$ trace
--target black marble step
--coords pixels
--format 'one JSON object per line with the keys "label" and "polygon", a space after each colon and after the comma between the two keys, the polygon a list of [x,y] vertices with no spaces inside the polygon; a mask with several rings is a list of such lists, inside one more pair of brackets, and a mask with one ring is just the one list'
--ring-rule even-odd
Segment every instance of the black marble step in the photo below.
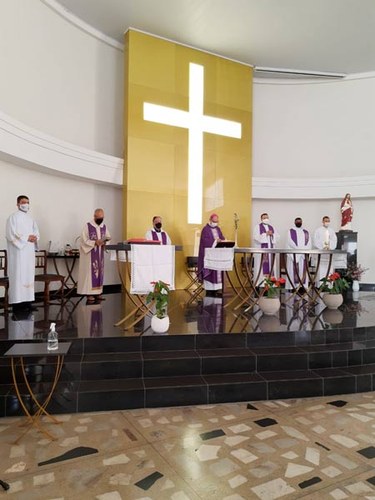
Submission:
{"label": "black marble step", "polygon": [[[176,351],[216,349],[229,349],[246,348],[251,349],[261,347],[273,348],[286,347],[330,346],[347,342],[375,342],[375,326],[368,327],[342,328],[325,330],[285,332],[259,332],[230,334],[226,333],[210,334],[188,334],[159,336],[147,335],[132,337],[116,337],[78,338],[70,336],[68,331],[60,335],[60,341],[69,340],[72,344],[68,356],[100,353],[147,352],[152,351]],[[2,354],[16,342],[24,342],[15,340],[0,339],[0,365]]]}
{"label": "black marble step", "polygon": [[[277,371],[267,371],[259,373],[233,373],[170,377],[153,377],[101,380],[89,380],[59,384],[47,409],[52,413],[65,413],[138,408],[221,403],[226,402],[283,399],[302,397],[314,397],[372,391],[375,386],[375,364],[370,365],[337,369],[333,368],[313,370]],[[0,416],[22,415],[22,413],[13,386],[4,384],[0,390]],[[51,385],[39,383],[32,386],[38,401],[43,402]],[[29,396],[25,400],[30,410],[35,410],[35,405]],[[22,394],[27,394],[26,387],[21,387]]]}
{"label": "black marble step", "polygon": [[[52,413],[64,413],[118,409],[260,400],[329,395],[369,391],[374,389],[375,367],[375,327],[339,330],[304,332],[198,335],[185,335],[76,339],[72,341],[72,348],[65,358],[59,384],[48,407]],[[44,401],[55,373],[53,357],[29,358],[26,363],[27,378],[32,384],[38,401]],[[10,361],[0,355],[0,416],[23,414],[13,388]],[[9,349],[15,342],[7,340],[0,342],[0,352]],[[25,397],[26,404],[33,410],[35,406],[30,396]],[[27,395],[27,388],[21,385],[21,394]],[[22,373],[18,365],[16,372],[19,380]]]}
{"label": "black marble step", "polygon": [[[101,380],[152,377],[198,376],[207,374],[268,372],[288,370],[288,371],[336,368],[345,368],[353,366],[363,366],[375,363],[375,348],[372,341],[367,342],[348,342],[340,344],[331,344],[324,346],[293,346],[273,348],[268,347],[246,348],[223,348],[194,350],[92,353],[83,355],[73,354],[66,356],[60,378],[61,381]],[[27,376],[31,382],[52,381],[55,373],[54,358],[41,357],[27,359],[25,363]],[[2,384],[12,384],[10,360],[2,358],[0,365],[0,380]],[[17,365],[16,370],[18,380],[22,376],[21,367]]]}

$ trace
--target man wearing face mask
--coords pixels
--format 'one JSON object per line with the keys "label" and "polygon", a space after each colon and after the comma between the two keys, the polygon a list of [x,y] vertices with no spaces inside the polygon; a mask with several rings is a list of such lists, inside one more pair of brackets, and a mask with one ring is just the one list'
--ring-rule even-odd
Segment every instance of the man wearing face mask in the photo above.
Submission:
{"label": "man wearing face mask", "polygon": [[[316,249],[325,250],[332,250],[336,249],[337,243],[337,237],[335,232],[330,226],[330,219],[327,215],[322,218],[322,226],[316,229],[314,235],[313,244]],[[316,274],[316,285],[318,288],[321,284],[320,280],[329,274],[333,272],[333,265],[328,270],[329,262],[329,255],[322,255],[320,259],[320,263],[318,271]],[[317,259],[316,264],[317,266]]]}
{"label": "man wearing face mask", "polygon": [[168,234],[163,230],[162,229],[162,218],[159,216],[154,216],[152,220],[153,226],[153,228],[147,231],[145,237],[147,240],[160,241],[162,245],[171,245],[171,240]]}
{"label": "man wearing face mask", "polygon": [[[307,266],[306,264],[308,256],[307,254],[287,254],[287,273],[290,279],[287,279],[286,286],[287,289],[297,289],[300,287],[308,288],[308,281]],[[310,250],[312,245],[309,232],[302,227],[302,219],[298,216],[294,222],[294,226],[288,230],[287,237],[287,248],[294,250],[302,249],[303,250]]]}
{"label": "man wearing face mask", "polygon": [[206,296],[215,296],[220,297],[222,294],[222,272],[204,268],[204,263],[205,249],[215,247],[219,241],[224,241],[225,238],[218,225],[219,223],[219,218],[217,214],[213,213],[210,217],[208,222],[204,227],[201,232],[199,249],[198,260],[198,277],[203,284],[206,291]]}
{"label": "man wearing face mask", "polygon": [[104,257],[105,243],[111,239],[110,234],[104,222],[104,213],[103,209],[99,208],[94,211],[93,220],[85,224],[80,237],[80,254],[78,278],[77,293],[83,295],[87,295],[87,304],[97,303],[104,300],[102,296],[104,276]]}
{"label": "man wearing face mask", "polygon": [[23,194],[17,197],[17,211],[10,216],[6,223],[6,233],[8,257],[9,293],[9,303],[13,306],[12,308],[15,315],[19,312],[24,311],[31,311],[33,308],[31,304],[35,299],[34,287],[35,277],[35,252],[39,235],[38,227],[36,223],[29,214],[29,198]]}
{"label": "man wearing face mask", "polygon": [[[261,216],[261,222],[255,226],[253,234],[254,246],[256,248],[275,248],[280,238],[279,234],[275,228],[270,223],[269,217],[267,213],[263,213]],[[278,273],[278,269],[277,262],[274,255],[270,254],[254,254],[254,277],[256,280],[255,286],[260,286],[266,276],[270,276],[271,275],[277,277]]]}

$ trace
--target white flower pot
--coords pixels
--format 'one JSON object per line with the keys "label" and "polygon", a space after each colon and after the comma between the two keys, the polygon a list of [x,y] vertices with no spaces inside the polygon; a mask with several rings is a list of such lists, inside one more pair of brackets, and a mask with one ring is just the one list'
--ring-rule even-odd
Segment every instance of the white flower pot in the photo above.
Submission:
{"label": "white flower pot", "polygon": [[259,298],[258,305],[265,315],[272,315],[276,313],[280,308],[280,299],[277,297],[273,297],[271,298],[263,296]]}
{"label": "white flower pot", "polygon": [[280,332],[282,329],[280,320],[278,316],[272,315],[267,314],[263,313],[262,317],[259,319],[258,324],[259,327],[262,332]]}
{"label": "white flower pot", "polygon": [[344,318],[344,316],[343,312],[337,309],[330,309],[327,307],[323,312],[322,316],[324,321],[332,325],[337,325],[341,324]]}
{"label": "white flower pot", "polygon": [[163,333],[167,332],[168,329],[170,324],[169,316],[165,316],[164,318],[158,318],[155,314],[151,319],[151,326],[152,330],[156,333]]}
{"label": "white flower pot", "polygon": [[337,309],[343,302],[343,298],[342,294],[335,294],[325,293],[323,296],[323,301],[325,305],[326,305],[328,309]]}
{"label": "white flower pot", "polygon": [[360,288],[359,281],[357,280],[353,280],[352,285],[352,291],[355,292],[359,292]]}

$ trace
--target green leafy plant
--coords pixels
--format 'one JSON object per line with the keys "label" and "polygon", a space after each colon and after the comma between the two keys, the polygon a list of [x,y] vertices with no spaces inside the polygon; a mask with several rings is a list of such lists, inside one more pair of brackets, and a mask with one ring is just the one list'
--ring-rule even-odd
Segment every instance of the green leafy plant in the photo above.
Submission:
{"label": "green leafy plant", "polygon": [[168,284],[160,280],[155,282],[150,282],[154,287],[153,291],[148,294],[146,298],[147,303],[154,301],[155,303],[156,316],[161,319],[167,316],[167,310],[169,298],[170,289]]}
{"label": "green leafy plant", "polygon": [[264,284],[264,296],[268,297],[269,298],[274,298],[278,296],[278,289],[285,285],[286,280],[283,278],[269,277],[265,277],[261,284]]}
{"label": "green leafy plant", "polygon": [[337,272],[335,272],[327,277],[321,279],[322,284],[319,288],[319,291],[326,292],[330,294],[342,294],[344,290],[348,289],[349,285],[348,281]]}

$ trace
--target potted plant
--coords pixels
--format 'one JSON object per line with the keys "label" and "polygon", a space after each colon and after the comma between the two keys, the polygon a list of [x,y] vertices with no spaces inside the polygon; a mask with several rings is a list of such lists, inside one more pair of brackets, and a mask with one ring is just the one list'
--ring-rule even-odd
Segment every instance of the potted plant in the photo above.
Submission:
{"label": "potted plant", "polygon": [[329,309],[336,309],[342,304],[343,300],[343,292],[348,289],[349,285],[348,281],[337,272],[335,272],[326,277],[321,279],[322,283],[319,289],[320,292],[324,292],[322,297],[325,304]]}
{"label": "potted plant", "polygon": [[359,264],[350,264],[348,267],[344,276],[346,280],[350,283],[352,283],[352,290],[356,292],[360,290],[359,281],[361,280],[362,276],[368,269],[369,268],[364,268]]}
{"label": "potted plant", "polygon": [[258,304],[261,309],[265,315],[273,315],[278,311],[280,307],[279,290],[285,283],[285,278],[278,278],[271,276],[273,277],[267,277],[260,283],[264,285],[264,291],[263,295],[259,299]]}
{"label": "potted plant", "polygon": [[150,282],[153,286],[153,291],[148,294],[146,298],[146,304],[154,301],[155,305],[155,314],[152,318],[151,323],[151,327],[155,333],[163,333],[167,331],[169,327],[169,318],[167,314],[168,305],[169,299],[169,292],[170,294],[169,284],[168,284],[160,280],[155,282]]}

